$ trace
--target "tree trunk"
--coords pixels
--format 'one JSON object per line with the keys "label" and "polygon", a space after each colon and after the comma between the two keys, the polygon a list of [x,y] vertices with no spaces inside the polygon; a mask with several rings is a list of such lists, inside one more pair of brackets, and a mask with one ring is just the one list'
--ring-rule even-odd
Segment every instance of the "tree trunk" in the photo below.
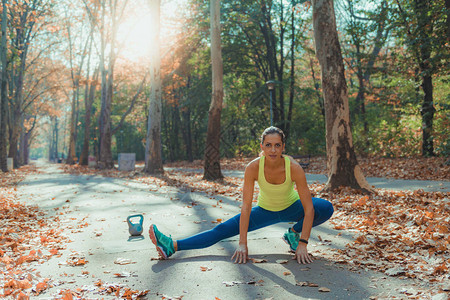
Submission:
{"label": "tree trunk", "polygon": [[211,44],[212,76],[212,97],[208,115],[208,123],[206,145],[204,159],[204,174],[203,179],[212,180],[223,178],[220,165],[220,126],[223,97],[223,66],[221,50],[221,39],[220,34],[221,30],[220,25],[220,0],[210,0],[210,10]]}
{"label": "tree trunk", "polygon": [[[113,10],[113,14],[111,18],[113,25],[110,47],[109,52],[110,57],[109,62],[108,69],[107,71],[105,66],[106,54],[106,39],[107,37],[102,29],[101,36],[102,41],[101,50],[101,64],[102,82],[101,99],[102,101],[100,117],[100,126],[99,149],[98,167],[101,169],[111,169],[115,166],[112,158],[111,141],[111,104],[112,106],[113,77],[114,51],[116,18],[115,11],[118,8],[114,5]],[[104,29],[105,17],[105,10],[104,3],[102,3],[102,26]]]}
{"label": "tree trunk", "polygon": [[447,35],[447,41],[450,41],[450,0],[445,0],[445,4],[447,15],[446,21]]}
{"label": "tree trunk", "polygon": [[424,98],[421,109],[422,121],[423,142],[422,149],[422,155],[427,157],[434,156],[433,131],[433,121],[434,117],[435,109],[433,105],[433,89],[432,78],[429,74],[423,77],[422,82],[422,88],[424,92]]}
{"label": "tree trunk", "polygon": [[161,111],[162,107],[161,100],[161,70],[160,35],[160,12],[161,0],[150,0],[150,7],[152,14],[151,19],[153,22],[153,26],[149,29],[154,42],[150,55],[151,60],[150,73],[151,92],[149,102],[149,110],[147,134],[146,138],[145,161],[145,165],[144,172],[151,174],[160,174],[164,173],[162,161],[161,140]]}
{"label": "tree trunk", "polygon": [[291,47],[290,52],[291,50],[290,75],[290,81],[289,100],[289,104],[287,121],[284,132],[287,140],[288,136],[289,138],[290,132],[293,106],[295,90],[295,43],[296,45],[295,36],[295,10],[292,6],[291,17]]}
{"label": "tree trunk", "polygon": [[422,156],[434,156],[433,129],[433,122],[435,110],[433,103],[432,65],[430,63],[432,51],[431,41],[433,33],[433,25],[430,15],[431,5],[430,0],[415,0],[414,10],[417,17],[419,31],[419,35],[417,39],[420,46],[419,49],[419,53],[420,57],[417,58],[419,62],[420,69],[422,76],[422,81],[421,86],[424,92],[424,96],[421,109],[422,121],[422,137],[423,141],[422,148]]}
{"label": "tree trunk", "polygon": [[[191,100],[188,98],[186,99],[185,100],[185,106],[182,110],[182,115],[184,126],[182,126],[182,129],[184,141],[186,149],[185,154],[186,152],[185,160],[186,158],[189,162],[193,162],[192,136],[191,127],[191,114],[189,102]],[[189,97],[189,96],[188,92],[191,86],[190,81],[191,83],[191,77],[192,76],[188,75],[187,82],[185,89],[185,97]]]}
{"label": "tree trunk", "polygon": [[25,138],[26,129],[24,125],[24,121],[27,120],[28,120],[28,116],[25,116],[22,112],[22,115],[20,125],[21,127],[19,139],[19,147],[17,156],[18,160],[18,164],[21,166],[26,165],[25,153],[26,149]]}
{"label": "tree trunk", "polygon": [[52,161],[58,162],[59,157],[58,148],[58,117],[54,116],[51,120],[51,125],[52,129],[51,131],[49,155],[49,160]]}
{"label": "tree trunk", "polygon": [[[271,17],[270,8],[271,4],[266,3],[266,1],[261,1],[261,15],[262,13],[260,24],[261,33],[263,34],[265,44],[267,52],[266,53],[267,57],[266,58],[268,66],[268,78],[264,78],[267,80],[274,80],[278,78],[277,69],[277,55],[276,46],[274,39],[274,35],[271,24]],[[273,123],[276,127],[280,121],[280,111],[277,102],[277,96],[276,92],[272,92],[272,94],[269,100],[272,102]]]}
{"label": "tree trunk", "polygon": [[8,172],[7,165],[7,116],[8,104],[7,81],[7,61],[6,50],[7,42],[6,38],[7,20],[7,13],[6,0],[2,0],[2,6],[3,10],[2,15],[1,30],[2,34],[1,43],[1,61],[2,69],[1,78],[0,111],[0,169],[4,172]]}
{"label": "tree trunk", "polygon": [[[18,73],[15,79],[15,90],[14,101],[11,124],[12,128],[10,136],[9,149],[8,157],[14,158],[14,168],[20,167],[19,158],[18,145],[19,147],[19,140],[23,123],[21,125],[22,117],[23,87],[25,67],[26,50],[19,55],[20,63],[18,69]],[[22,40],[19,36],[17,40]]]}
{"label": "tree trunk", "polygon": [[89,145],[90,139],[91,119],[92,107],[95,95],[96,88],[98,80],[99,72],[99,68],[97,67],[95,68],[94,73],[91,80],[89,80],[90,74],[91,57],[93,42],[92,31],[91,36],[89,42],[89,52],[87,64],[87,77],[84,102],[85,102],[85,118],[84,137],[82,149],[80,156],[79,164],[85,166],[89,164]]}
{"label": "tree trunk", "polygon": [[105,85],[104,90],[105,95],[102,98],[102,104],[100,120],[101,122],[99,150],[99,158],[98,165],[100,169],[110,169],[114,167],[114,163],[112,158],[111,143],[111,97],[110,92],[112,92],[112,87],[108,81]]}
{"label": "tree trunk", "polygon": [[77,88],[73,90],[72,100],[71,115],[70,121],[69,136],[69,149],[66,163],[69,164],[73,164],[75,163],[77,158],[76,157],[75,149],[76,137],[75,129],[76,125],[76,104],[77,98],[78,88]]}
{"label": "tree trunk", "polygon": [[27,166],[29,163],[29,156],[30,150],[29,152],[31,141],[31,136],[33,131],[31,128],[31,130],[26,132],[25,134],[24,141],[24,151],[23,155],[24,159],[24,162]]}
{"label": "tree trunk", "polygon": [[16,84],[16,92],[14,105],[14,109],[12,115],[12,123],[11,121],[12,129],[12,133],[10,136],[8,157],[14,158],[14,168],[18,168],[20,166],[18,156],[18,151],[19,141],[21,130],[22,108],[22,101],[23,93],[22,95],[23,85],[23,71],[19,70],[18,78]]}
{"label": "tree trunk", "polygon": [[25,115],[27,116],[25,117],[26,121],[28,121],[32,118],[34,119],[32,127],[28,130],[25,129],[27,128],[23,128],[21,137],[20,150],[20,155],[21,163],[24,165],[28,165],[29,161],[29,151],[30,143],[31,139],[30,139],[34,128],[36,124],[36,116]]}
{"label": "tree trunk", "polygon": [[344,66],[336,28],[336,23],[334,9],[332,0],[313,0],[313,20],[316,49],[316,53],[321,67],[323,91],[324,95],[326,120],[327,163],[328,171],[328,180],[325,189],[330,191],[342,186],[347,186],[367,192],[372,190],[361,171],[354,150],[350,125],[348,97],[344,71]]}
{"label": "tree trunk", "polygon": [[186,158],[189,162],[193,162],[193,158],[192,139],[191,127],[190,116],[190,109],[188,105],[183,112],[182,114],[183,116],[183,120],[184,124],[183,129],[183,135],[186,149],[186,153],[185,160]]}
{"label": "tree trunk", "polygon": [[92,82],[88,85],[87,83],[86,89],[89,85],[89,91],[87,97],[85,97],[85,123],[84,138],[82,152],[80,156],[80,165],[88,165],[89,149],[90,131],[92,107],[95,95],[96,86],[98,81],[99,69],[97,67],[92,78]]}

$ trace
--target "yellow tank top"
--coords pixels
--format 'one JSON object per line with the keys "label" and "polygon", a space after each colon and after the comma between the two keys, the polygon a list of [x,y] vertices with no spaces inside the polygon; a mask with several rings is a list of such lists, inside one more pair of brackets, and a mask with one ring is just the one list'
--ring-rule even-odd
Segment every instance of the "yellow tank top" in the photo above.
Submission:
{"label": "yellow tank top", "polygon": [[263,155],[260,159],[259,164],[258,183],[260,190],[258,197],[258,206],[271,211],[280,211],[285,209],[299,199],[299,195],[294,188],[294,183],[291,179],[291,174],[290,161],[289,157],[285,156],[285,170],[286,178],[284,183],[280,184],[272,184],[267,182],[264,175],[264,170],[265,158]]}

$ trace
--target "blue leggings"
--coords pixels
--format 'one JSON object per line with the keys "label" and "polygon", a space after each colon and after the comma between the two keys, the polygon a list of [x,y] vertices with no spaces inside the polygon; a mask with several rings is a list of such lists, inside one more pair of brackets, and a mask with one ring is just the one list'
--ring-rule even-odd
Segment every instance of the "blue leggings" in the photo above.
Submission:
{"label": "blue leggings", "polygon": [[[251,211],[248,232],[281,222],[297,222],[293,227],[296,232],[301,232],[304,218],[304,211],[300,200],[298,200],[289,207],[281,211],[270,211],[257,206],[253,207]],[[224,239],[239,235],[239,231],[240,213],[232,218],[222,223],[211,229],[181,240],[177,240],[178,250],[188,250],[204,248],[208,247]],[[326,222],[332,215],[334,210],[332,205],[329,201],[319,198],[312,198],[315,214],[314,213],[313,227]]]}

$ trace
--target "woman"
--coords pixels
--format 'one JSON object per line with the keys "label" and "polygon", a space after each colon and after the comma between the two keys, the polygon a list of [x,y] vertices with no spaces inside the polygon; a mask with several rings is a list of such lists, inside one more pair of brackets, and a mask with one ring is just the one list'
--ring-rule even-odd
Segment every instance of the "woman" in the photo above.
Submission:
{"label": "woman", "polygon": [[[159,254],[164,260],[177,251],[184,250],[198,249],[208,247],[224,239],[240,234],[239,245],[231,259],[236,263],[246,263],[248,259],[247,233],[279,222],[297,222],[293,227],[288,229],[282,238],[295,254],[294,259],[303,264],[312,263],[312,258],[308,252],[307,247],[312,227],[321,224],[329,219],[333,213],[332,203],[319,198],[312,198],[307,185],[305,174],[301,166],[292,158],[283,154],[285,147],[285,135],[281,130],[275,127],[268,127],[261,136],[261,156],[250,162],[245,169],[243,192],[243,202],[241,213],[209,230],[187,238],[176,241],[160,232],[154,224],[150,226],[149,235]],[[260,190],[257,206],[252,208],[252,203],[255,181],[259,183]],[[294,188],[294,182],[297,188],[298,194]]]}

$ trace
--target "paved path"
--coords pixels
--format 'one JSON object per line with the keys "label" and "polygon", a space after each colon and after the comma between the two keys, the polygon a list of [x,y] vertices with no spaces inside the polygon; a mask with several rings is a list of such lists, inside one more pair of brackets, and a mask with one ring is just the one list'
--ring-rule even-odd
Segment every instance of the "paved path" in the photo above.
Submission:
{"label": "paved path", "polygon": [[[38,205],[50,215],[60,214],[61,226],[72,241],[62,253],[62,257],[54,257],[43,265],[36,264],[35,268],[45,277],[49,277],[56,286],[41,294],[40,299],[51,299],[59,290],[82,288],[86,299],[109,298],[98,293],[98,288],[93,284],[100,279],[105,283],[122,284],[137,290],[150,290],[147,299],[154,299],[182,297],[184,299],[289,299],[367,299],[375,294],[381,299],[390,299],[395,296],[403,298],[402,290],[414,285],[415,281],[388,277],[381,273],[362,270],[355,272],[317,255],[317,250],[325,251],[331,248],[341,248],[353,238],[350,233],[336,231],[327,223],[313,229],[310,248],[318,259],[312,264],[304,266],[290,260],[287,245],[280,239],[288,224],[275,225],[249,234],[250,257],[266,259],[268,263],[251,263],[240,265],[231,263],[230,258],[237,244],[237,238],[220,242],[211,248],[177,253],[167,261],[153,260],[157,254],[146,233],[151,223],[156,223],[160,229],[176,238],[190,235],[213,227],[216,219],[226,219],[239,212],[240,203],[225,197],[211,197],[202,193],[193,193],[169,186],[148,185],[131,179],[107,178],[91,175],[76,176],[62,173],[56,165],[43,165],[38,168],[42,173],[28,176],[19,187],[20,198],[25,202]],[[138,213],[144,214],[145,235],[139,238],[130,239],[126,220],[127,216]],[[84,256],[89,263],[74,268],[66,263],[70,256]],[[315,283],[320,287],[328,287],[332,292],[320,293],[317,287],[302,287],[295,284],[304,281]],[[132,264],[121,265],[114,263],[119,258],[132,260]],[[325,246],[317,240],[318,235],[333,242]],[[127,276],[123,278],[114,277],[118,272]],[[221,207],[216,206],[218,200],[222,200]],[[289,260],[287,264],[279,264],[283,260]],[[193,200],[198,205],[192,206]]]}

